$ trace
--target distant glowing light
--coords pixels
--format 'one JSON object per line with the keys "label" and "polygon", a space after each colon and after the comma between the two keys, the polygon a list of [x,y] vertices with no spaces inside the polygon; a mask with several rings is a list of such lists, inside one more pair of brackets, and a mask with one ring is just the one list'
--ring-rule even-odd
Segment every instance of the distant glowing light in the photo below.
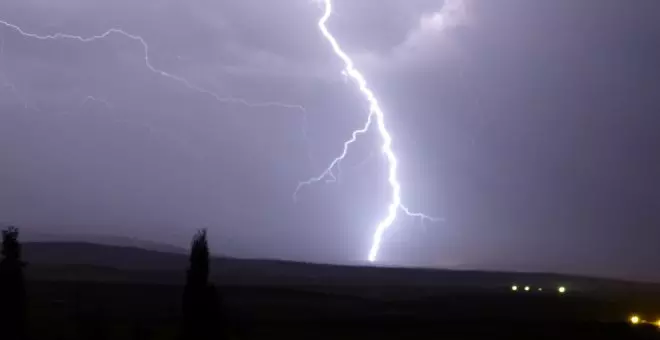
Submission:
{"label": "distant glowing light", "polygon": [[542,288],[538,288],[538,291],[542,291],[543,289]]}
{"label": "distant glowing light", "polygon": [[529,286],[525,286],[524,289],[526,291],[530,291],[530,287]]}
{"label": "distant glowing light", "polygon": [[635,315],[632,315],[629,320],[632,324],[639,324],[641,320],[640,320],[639,316]]}
{"label": "distant glowing light", "polygon": [[511,288],[512,291],[517,291],[518,289],[519,288],[515,285],[514,284]]}
{"label": "distant glowing light", "polygon": [[560,286],[559,288],[558,286],[558,291],[561,295],[562,294],[566,292],[566,288],[564,286]]}

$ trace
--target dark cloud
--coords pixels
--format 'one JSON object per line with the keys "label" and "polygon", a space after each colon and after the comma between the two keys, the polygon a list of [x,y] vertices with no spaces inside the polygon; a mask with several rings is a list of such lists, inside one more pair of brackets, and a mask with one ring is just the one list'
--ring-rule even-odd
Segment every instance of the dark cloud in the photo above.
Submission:
{"label": "dark cloud", "polygon": [[[370,155],[379,148],[375,132],[362,137],[341,167],[341,182],[304,188],[296,205],[290,199],[298,181],[319,174],[341,150],[342,143],[366,118],[365,103],[340,74],[341,65],[315,27],[321,11],[314,1],[65,1],[25,0],[0,3],[0,18],[42,35],[59,31],[89,36],[117,26],[148,41],[152,65],[221,95],[304,105],[308,113],[284,108],[257,109],[220,102],[146,69],[140,43],[118,35],[89,44],[70,41],[41,41],[22,37],[9,28],[0,27],[4,47],[0,64],[0,158],[0,219],[34,228],[121,234],[184,245],[195,228],[209,226],[217,249],[234,255],[334,262],[363,261],[388,197],[384,159]],[[336,12],[328,25],[365,73],[379,96],[395,140],[406,204],[411,208],[447,219],[435,225],[401,217],[387,237],[381,258],[394,264],[439,266],[475,264],[486,268],[543,269],[636,277],[660,277],[655,268],[659,193],[658,115],[660,17],[656,1],[545,1],[336,0]]]}

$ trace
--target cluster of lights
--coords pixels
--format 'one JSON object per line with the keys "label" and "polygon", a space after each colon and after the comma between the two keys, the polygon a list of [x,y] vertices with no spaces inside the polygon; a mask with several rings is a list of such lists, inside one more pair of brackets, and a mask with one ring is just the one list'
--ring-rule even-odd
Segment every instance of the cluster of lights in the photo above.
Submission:
{"label": "cluster of lights", "polygon": [[[653,325],[660,328],[660,318],[655,321],[649,321],[642,319],[638,314],[634,314],[629,317],[628,322],[633,325],[646,324]],[[515,292],[521,290],[528,292],[532,290],[531,286],[526,286],[520,287],[516,285],[512,285],[510,290]],[[565,286],[559,286],[556,291],[560,294],[564,294],[568,291]],[[542,288],[538,288],[537,291],[543,291]]]}
{"label": "cluster of lights", "polygon": [[660,319],[657,320],[653,322],[642,319],[639,315],[634,314],[630,316],[631,317],[627,320],[633,325],[644,324],[650,324],[656,326],[660,328]]}
{"label": "cluster of lights", "polygon": [[[642,319],[638,314],[634,314],[629,317],[628,321],[633,325],[646,324],[653,325],[660,328],[660,318],[655,321],[649,321]],[[528,292],[533,289],[529,286],[523,286],[521,287],[517,285],[512,285],[510,290],[515,292],[521,290]],[[559,286],[556,291],[560,294],[564,294],[568,291],[565,286]],[[538,288],[537,291],[542,291],[542,288]]]}
{"label": "cluster of lights", "polygon": [[[560,294],[562,294],[566,293],[566,287],[562,286],[560,286],[557,288],[557,292]],[[531,291],[533,289],[529,286],[525,286],[521,289],[527,292]],[[516,285],[512,285],[511,288],[512,291],[517,291],[521,288],[520,287]],[[537,291],[542,292],[543,290],[543,288],[539,288],[541,287],[537,288]]]}

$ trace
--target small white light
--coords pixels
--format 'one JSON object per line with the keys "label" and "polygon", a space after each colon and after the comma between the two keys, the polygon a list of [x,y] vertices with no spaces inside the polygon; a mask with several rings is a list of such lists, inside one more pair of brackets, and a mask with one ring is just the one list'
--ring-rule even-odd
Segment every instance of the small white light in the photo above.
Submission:
{"label": "small white light", "polygon": [[529,286],[525,286],[524,289],[525,291],[529,291],[530,289],[530,287]]}
{"label": "small white light", "polygon": [[636,315],[634,315],[629,318],[631,319],[629,319],[632,324],[638,324],[640,322],[640,318]]}
{"label": "small white light", "polygon": [[542,291],[542,288],[538,288],[538,291]]}
{"label": "small white light", "polygon": [[511,288],[512,291],[517,291],[518,289],[519,288],[515,285],[514,284]]}
{"label": "small white light", "polygon": [[558,286],[558,292],[562,294],[566,292],[566,288],[564,286],[560,286],[559,288]]}

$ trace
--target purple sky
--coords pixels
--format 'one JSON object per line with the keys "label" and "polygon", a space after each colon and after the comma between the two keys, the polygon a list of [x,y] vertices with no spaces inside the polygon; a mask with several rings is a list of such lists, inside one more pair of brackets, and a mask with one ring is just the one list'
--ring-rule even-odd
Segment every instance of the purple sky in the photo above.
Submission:
{"label": "purple sky", "polygon": [[[301,190],[297,205],[291,198],[298,182],[317,175],[341,152],[342,142],[366,120],[366,103],[340,73],[342,66],[315,26],[322,12],[313,0],[176,1],[96,0],[7,0],[0,2],[0,19],[37,34],[67,33],[90,37],[116,26],[146,39],[153,67],[185,78],[206,90],[255,102],[275,101],[304,106],[308,112],[280,107],[253,108],[219,101],[147,69],[141,44],[118,34],[92,43],[30,39],[0,24],[0,221],[47,233],[122,235],[185,246],[196,228],[207,227],[216,252],[245,257],[262,257],[340,263],[365,260],[372,234],[389,201],[385,162],[378,152],[380,140],[375,132],[360,138],[342,165],[339,183],[312,185]],[[335,0],[336,10],[328,25],[348,53],[354,58],[381,101],[400,161],[403,200],[409,208],[446,219],[441,223],[422,223],[414,218],[400,217],[383,244],[380,259],[389,264],[443,267],[460,265],[494,269],[548,270],[660,280],[660,246],[660,132],[660,2],[653,0],[458,1],[459,7],[443,6],[443,0]]]}

